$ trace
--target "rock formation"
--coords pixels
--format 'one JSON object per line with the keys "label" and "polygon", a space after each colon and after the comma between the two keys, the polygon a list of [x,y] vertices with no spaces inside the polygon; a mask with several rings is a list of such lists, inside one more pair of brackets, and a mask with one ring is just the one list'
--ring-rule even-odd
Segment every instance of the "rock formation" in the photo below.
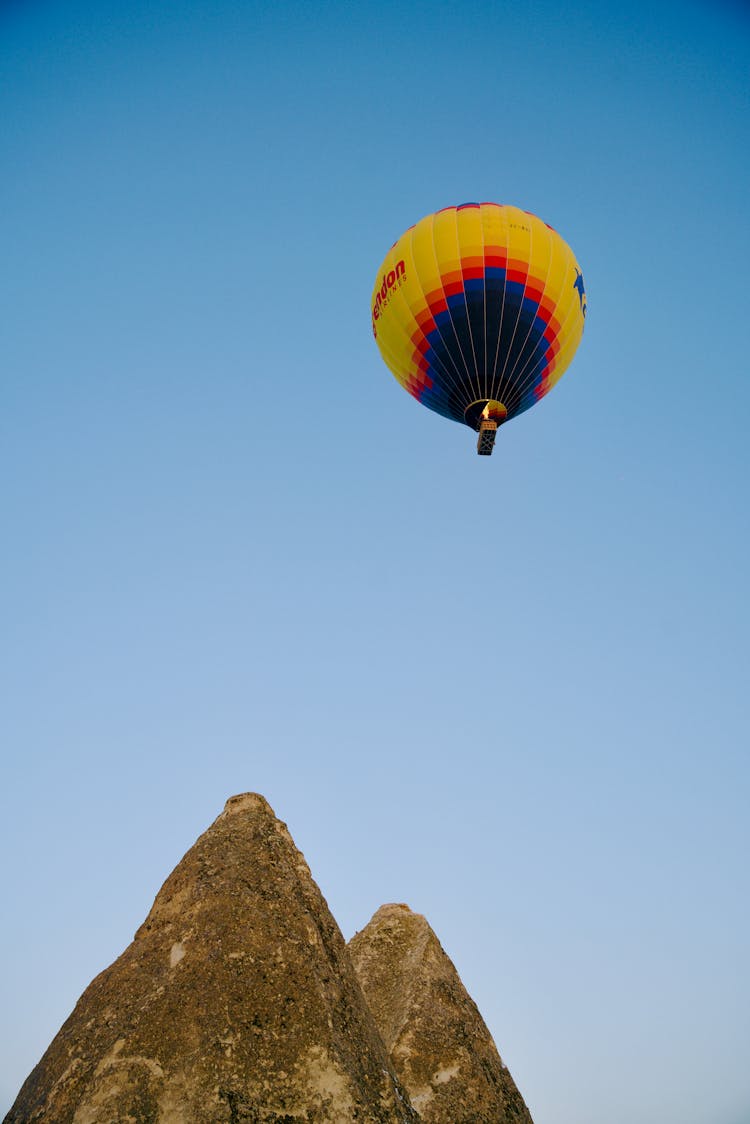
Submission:
{"label": "rock formation", "polygon": [[23,1087],[5,1124],[240,1124],[404,1124],[418,1119],[400,1088],[354,974],[342,936],[291,837],[262,797],[251,794],[230,798],[222,814],[181,861],[158,894],[152,910],[125,953],[93,981]]}
{"label": "rock formation", "polygon": [[424,1124],[531,1124],[530,1113],[500,1057],[486,1025],[425,918],[412,912],[405,904],[381,906],[364,930],[353,937],[348,946],[360,983],[399,1078]]}

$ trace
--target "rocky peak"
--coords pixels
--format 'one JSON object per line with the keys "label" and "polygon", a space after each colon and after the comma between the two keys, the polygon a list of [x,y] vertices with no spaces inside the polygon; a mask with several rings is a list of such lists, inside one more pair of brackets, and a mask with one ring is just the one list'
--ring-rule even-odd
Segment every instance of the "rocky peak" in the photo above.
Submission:
{"label": "rocky peak", "polygon": [[348,943],[357,976],[397,1073],[424,1124],[531,1124],[531,1117],[510,1074],[501,1059],[485,1023],[463,985],[456,970],[425,918],[400,903],[381,906],[364,929]]}
{"label": "rocky peak", "polygon": [[417,1119],[397,1080],[355,976],[340,932],[292,837],[262,796],[246,793],[229,799],[222,813],[179,863],[160,891],[149,914],[126,951],[92,982],[24,1085],[5,1123],[44,1121],[53,1124],[327,1124],[406,1124]]}

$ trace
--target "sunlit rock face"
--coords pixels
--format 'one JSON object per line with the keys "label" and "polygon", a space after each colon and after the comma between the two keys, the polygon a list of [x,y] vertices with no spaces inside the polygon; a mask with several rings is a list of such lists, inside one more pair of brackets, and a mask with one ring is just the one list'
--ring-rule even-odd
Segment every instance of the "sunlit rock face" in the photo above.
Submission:
{"label": "sunlit rock face", "polygon": [[486,1025],[427,921],[404,905],[383,905],[365,928],[349,942],[349,950],[364,994],[398,1074],[424,1124],[531,1124],[531,1116],[511,1076],[500,1057]]}
{"label": "sunlit rock face", "polygon": [[93,981],[23,1087],[5,1124],[43,1121],[55,1124],[346,1124],[410,1124],[418,1119],[399,1085],[354,973],[342,936],[289,833],[260,795],[231,797],[221,815],[182,860],[159,892],[150,914],[123,955]]}

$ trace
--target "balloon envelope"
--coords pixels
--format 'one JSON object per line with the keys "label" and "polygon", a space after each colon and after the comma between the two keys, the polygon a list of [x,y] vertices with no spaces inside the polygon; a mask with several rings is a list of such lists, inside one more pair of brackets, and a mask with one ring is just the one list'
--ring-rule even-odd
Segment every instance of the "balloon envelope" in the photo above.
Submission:
{"label": "balloon envelope", "polygon": [[421,403],[440,414],[478,430],[483,417],[501,424],[530,407],[548,392],[568,367],[583,333],[586,304],[583,276],[571,250],[559,234],[537,217],[516,207],[491,203],[469,203],[430,214],[408,230],[391,248],[378,273],[372,297],[372,328],[382,357],[398,381]]}

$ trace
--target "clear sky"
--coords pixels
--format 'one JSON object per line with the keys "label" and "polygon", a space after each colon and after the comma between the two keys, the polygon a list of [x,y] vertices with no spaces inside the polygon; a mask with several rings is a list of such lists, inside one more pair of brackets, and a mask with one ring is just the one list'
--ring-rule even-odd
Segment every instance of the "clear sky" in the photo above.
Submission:
{"label": "clear sky", "polygon": [[[235,791],[260,790],[289,824],[347,938],[385,901],[405,901],[428,917],[487,1021],[538,1124],[748,1124],[750,1117],[748,646],[748,263],[750,17],[744,4],[360,3],[17,0],[0,5],[0,362],[1,855],[0,1113],[6,1109],[89,980],[123,951],[168,872]],[[493,458],[477,458],[473,433],[418,406],[386,371],[371,337],[369,299],[379,262],[402,230],[437,207],[478,199],[518,204],[547,220],[570,242],[587,278],[588,328],[573,365],[549,397],[501,430]]]}

